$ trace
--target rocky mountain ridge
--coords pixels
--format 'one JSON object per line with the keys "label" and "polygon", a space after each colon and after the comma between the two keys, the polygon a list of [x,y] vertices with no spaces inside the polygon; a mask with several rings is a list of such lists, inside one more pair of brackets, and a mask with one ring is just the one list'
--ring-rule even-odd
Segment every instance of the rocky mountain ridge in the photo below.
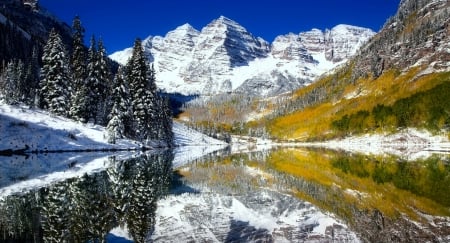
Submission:
{"label": "rocky mountain ridge", "polygon": [[[290,91],[310,83],[318,76],[344,62],[350,57],[355,54],[359,47],[375,34],[372,30],[348,25],[339,25],[329,30],[323,31],[316,29],[298,34],[291,33],[279,36],[271,43],[253,35],[238,23],[221,15],[199,31],[188,24],[183,25],[167,33],[165,37],[157,36],[150,36],[143,41],[143,45],[149,60],[155,67],[158,87],[167,92],[187,94],[209,94],[230,92],[234,91],[248,93],[259,96],[268,96]],[[124,65],[131,55],[131,48],[111,54],[112,59]]]}
{"label": "rocky mountain ridge", "polygon": [[413,67],[428,66],[427,73],[433,72],[450,71],[450,2],[447,0],[402,0],[396,15],[390,18],[379,33],[369,42],[362,48],[360,54],[355,57],[355,76],[370,73],[377,77],[387,70],[392,69],[407,70]]}

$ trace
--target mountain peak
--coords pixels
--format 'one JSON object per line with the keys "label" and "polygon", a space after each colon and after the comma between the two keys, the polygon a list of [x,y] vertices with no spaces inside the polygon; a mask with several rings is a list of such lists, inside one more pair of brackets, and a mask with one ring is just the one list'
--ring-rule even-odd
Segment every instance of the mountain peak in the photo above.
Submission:
{"label": "mountain peak", "polygon": [[338,25],[337,25],[331,29],[332,32],[345,34],[352,33],[361,33],[365,32],[373,35],[376,33],[374,31],[368,28],[360,27],[355,26],[346,24],[340,24]]}
{"label": "mountain peak", "polygon": [[[295,34],[291,33],[276,37],[272,45],[261,38],[255,36],[235,21],[223,16],[219,16],[199,31],[195,30],[191,25],[185,24],[167,33],[165,37],[152,37],[146,42],[144,48],[149,59],[154,65],[156,71],[157,85],[167,92],[177,92],[185,94],[210,94],[237,91],[265,96],[288,92],[313,81],[317,76],[330,69],[354,54],[359,46],[367,40],[366,35],[354,30],[359,28],[346,25],[341,25],[334,28],[346,30],[345,34],[338,34],[316,29],[306,33]],[[116,57],[126,60],[128,53],[114,54],[110,57]]]}
{"label": "mountain peak", "polygon": [[243,27],[237,22],[229,18],[222,15],[220,17],[212,21],[208,26],[222,26],[226,28],[232,27],[237,29],[241,29],[245,30],[245,28]]}
{"label": "mountain peak", "polygon": [[232,22],[236,23],[235,21],[225,16],[221,15],[222,16],[218,16],[220,17],[216,19],[216,21],[223,22]]}
{"label": "mountain peak", "polygon": [[186,23],[182,25],[177,27],[175,30],[175,31],[180,32],[198,32],[198,30],[196,30],[193,26],[188,23]]}

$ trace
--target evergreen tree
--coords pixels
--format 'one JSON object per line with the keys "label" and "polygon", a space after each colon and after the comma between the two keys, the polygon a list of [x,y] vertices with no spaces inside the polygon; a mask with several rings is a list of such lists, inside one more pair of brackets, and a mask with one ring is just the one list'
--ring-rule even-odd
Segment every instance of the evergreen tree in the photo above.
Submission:
{"label": "evergreen tree", "polygon": [[26,94],[26,98],[25,102],[30,105],[36,105],[35,103],[38,99],[37,95],[39,87],[39,72],[40,68],[39,63],[39,47],[38,45],[34,45],[32,50],[31,57],[27,66],[26,71],[25,79],[26,81],[26,88],[25,92]]}
{"label": "evergreen tree", "polygon": [[151,142],[164,146],[171,146],[173,138],[172,131],[172,119],[169,105],[157,94],[157,90],[155,82],[155,72],[153,66],[149,65],[142,49],[142,43],[140,39],[136,39],[133,49],[133,53],[127,65],[127,80],[130,86],[133,127],[131,137],[147,144]]}
{"label": "evergreen tree", "polygon": [[109,143],[115,143],[116,139],[125,138],[127,135],[127,131],[130,131],[130,126],[129,122],[131,119],[131,112],[130,95],[127,83],[125,82],[122,69],[119,69],[114,79],[113,84],[113,89],[111,97],[111,102],[112,108],[110,113],[108,117],[109,121],[106,128],[107,132],[106,136]]}
{"label": "evergreen tree", "polygon": [[7,63],[6,67],[3,72],[2,76],[2,80],[0,88],[0,93],[4,101],[8,104],[12,104],[14,99],[12,96],[13,95],[16,88],[16,83],[14,75],[15,75],[15,67],[14,62],[11,61]]}
{"label": "evergreen tree", "polygon": [[142,44],[140,39],[136,39],[134,44],[132,56],[127,65],[127,79],[130,85],[130,92],[132,95],[131,99],[133,114],[134,130],[133,138],[145,143],[158,139],[155,126],[157,109],[156,104],[156,88],[154,82],[154,76],[148,64],[142,48]]}
{"label": "evergreen tree", "polygon": [[42,78],[40,84],[40,107],[49,109],[52,112],[58,115],[67,115],[68,111],[70,94],[69,85],[69,74],[68,61],[66,57],[66,50],[59,34],[53,29],[50,33],[49,38],[44,48],[44,51],[42,59],[43,65],[41,74]]}
{"label": "evergreen tree", "polygon": [[96,41],[94,36],[92,36],[90,42],[90,46],[88,52],[87,75],[85,83],[86,89],[87,89],[87,93],[85,97],[86,101],[86,113],[87,121],[91,120],[91,121],[95,122],[96,114],[96,88],[99,82],[96,68],[97,54],[96,45]]}
{"label": "evergreen tree", "polygon": [[102,40],[101,39],[98,41],[97,52],[97,59],[95,65],[95,69],[97,70],[98,80],[98,84],[95,91],[97,92],[96,98],[97,100],[96,119],[96,123],[103,125],[105,125],[107,121],[107,117],[111,110],[110,105],[110,91],[112,87],[111,82],[111,73],[105,48]]}
{"label": "evergreen tree", "polygon": [[109,109],[107,109],[107,103],[108,91],[111,73],[109,67],[108,63],[105,49],[101,40],[100,39],[99,43],[97,47],[96,42],[94,35],[91,39],[91,43],[88,52],[87,77],[86,81],[86,85],[88,89],[87,108],[88,120],[90,120],[97,124],[102,124],[103,126],[106,122],[107,113],[109,113]]}
{"label": "evergreen tree", "polygon": [[73,81],[72,87],[73,89],[71,104],[70,115],[73,119],[83,122],[87,122],[88,117],[86,113],[87,113],[87,107],[86,99],[88,95],[88,90],[85,85],[86,75],[86,55],[85,48],[83,43],[84,37],[84,29],[81,24],[80,16],[76,16],[73,21],[72,27],[73,31],[72,38],[73,36],[73,52],[71,58],[72,81]]}
{"label": "evergreen tree", "polygon": [[30,89],[27,83],[27,77],[25,69],[25,66],[21,60],[13,60],[8,63],[4,72],[3,79],[0,90],[4,99],[6,103],[11,104],[28,103],[29,97],[28,93]]}
{"label": "evergreen tree", "polygon": [[157,130],[159,139],[165,144],[161,145],[168,146],[172,146],[173,144],[172,119],[172,111],[169,103],[169,99],[167,98],[158,97],[157,101],[158,103],[157,107],[159,107],[160,111],[158,114],[158,119]]}

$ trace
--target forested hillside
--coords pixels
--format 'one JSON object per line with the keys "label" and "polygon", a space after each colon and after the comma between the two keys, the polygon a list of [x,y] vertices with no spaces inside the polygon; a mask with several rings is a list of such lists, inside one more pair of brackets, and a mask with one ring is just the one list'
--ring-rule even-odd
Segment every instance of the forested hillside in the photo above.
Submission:
{"label": "forested hillside", "polygon": [[115,143],[117,139],[126,138],[137,140],[146,145],[169,146],[173,145],[172,122],[172,115],[168,100],[159,95],[155,82],[155,73],[144,55],[140,39],[137,38],[129,62],[117,71],[117,64],[109,59],[103,41],[92,36],[89,47],[84,46],[85,30],[79,17],[75,16],[71,27],[63,23],[38,5],[37,1],[2,0],[0,11],[0,60],[3,64],[0,69],[0,101],[10,105],[18,105],[47,110],[55,115],[66,117],[84,123],[91,123],[108,127],[106,137],[110,143]]}

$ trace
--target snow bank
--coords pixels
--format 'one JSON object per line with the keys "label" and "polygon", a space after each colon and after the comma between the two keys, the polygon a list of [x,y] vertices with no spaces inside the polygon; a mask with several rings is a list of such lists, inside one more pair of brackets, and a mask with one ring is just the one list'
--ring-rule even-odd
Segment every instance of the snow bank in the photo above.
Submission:
{"label": "snow bank", "polygon": [[187,127],[181,123],[177,122],[173,122],[173,129],[175,140],[175,141],[176,146],[199,146],[222,145],[226,145],[226,143],[222,141],[212,138],[194,130]]}
{"label": "snow bank", "polygon": [[352,152],[357,152],[365,154],[373,154],[377,155],[386,154],[396,155],[409,160],[413,160],[421,158],[425,158],[437,153],[450,153],[450,141],[445,136],[437,135],[433,135],[429,132],[424,130],[420,130],[412,128],[408,128],[397,133],[388,135],[389,134],[368,134],[360,136],[348,137],[343,139],[330,141],[321,143],[314,143],[311,145],[336,149],[340,149]]}
{"label": "snow bank", "polygon": [[[65,118],[51,114],[45,111],[23,107],[7,105],[0,103],[0,151],[8,149],[17,150],[29,147],[28,151],[70,151],[91,150],[130,149],[139,149],[142,145],[135,141],[124,139],[119,139],[116,144],[109,144],[104,136],[105,132],[105,128],[101,126],[92,124],[84,124]],[[176,146],[207,146],[216,145],[225,146],[224,142],[212,138],[188,128],[180,123],[174,122],[173,129]]]}
{"label": "snow bank", "polygon": [[173,125],[174,138],[176,147],[174,152],[175,156],[173,163],[173,167],[176,168],[188,163],[205,155],[212,153],[216,151],[225,149],[228,145],[224,141],[217,140],[189,128],[182,124],[178,122],[174,122]]}
{"label": "snow bank", "polygon": [[29,147],[28,151],[68,151],[91,150],[120,149],[138,149],[140,144],[130,140],[118,140],[117,145],[108,144],[104,137],[105,129],[101,126],[90,124],[82,124],[69,119],[53,115],[45,111],[23,107],[0,104],[0,150],[13,149],[11,150],[23,149]]}

